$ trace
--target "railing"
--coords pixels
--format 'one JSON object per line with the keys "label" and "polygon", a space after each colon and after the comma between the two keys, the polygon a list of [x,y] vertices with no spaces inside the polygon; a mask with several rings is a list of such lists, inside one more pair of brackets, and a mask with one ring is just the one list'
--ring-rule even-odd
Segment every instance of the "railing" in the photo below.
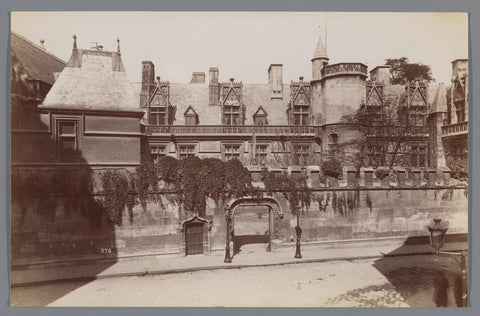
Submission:
{"label": "railing", "polygon": [[314,134],[314,126],[300,126],[278,125],[266,125],[262,126],[242,125],[167,125],[163,126],[155,125],[145,125],[145,132],[147,135],[158,134],[251,134],[254,132],[260,134]]}
{"label": "railing", "polygon": [[442,126],[442,135],[445,136],[463,134],[468,134],[468,121],[464,121],[466,122],[462,122],[445,126]]}
{"label": "railing", "polygon": [[361,73],[367,76],[367,66],[361,63],[340,63],[338,64],[328,65],[324,67],[321,71],[322,77],[338,73],[350,73],[354,72]]}

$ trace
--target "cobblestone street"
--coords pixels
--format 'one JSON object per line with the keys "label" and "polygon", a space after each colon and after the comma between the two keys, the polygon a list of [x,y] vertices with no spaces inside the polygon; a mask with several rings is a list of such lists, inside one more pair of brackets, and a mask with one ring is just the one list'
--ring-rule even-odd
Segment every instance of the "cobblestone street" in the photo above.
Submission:
{"label": "cobblestone street", "polygon": [[442,257],[437,259],[433,256],[415,255],[417,256],[388,257],[377,259],[308,263],[223,270],[204,271],[159,275],[108,278],[89,282],[64,282],[45,285],[13,288],[11,292],[11,305],[16,306],[210,306],[258,306],[273,307],[294,306],[327,307],[401,307],[416,306],[434,307],[434,280],[440,272],[447,280],[447,306],[457,306],[459,286],[456,282],[460,272],[459,264],[451,257]]}

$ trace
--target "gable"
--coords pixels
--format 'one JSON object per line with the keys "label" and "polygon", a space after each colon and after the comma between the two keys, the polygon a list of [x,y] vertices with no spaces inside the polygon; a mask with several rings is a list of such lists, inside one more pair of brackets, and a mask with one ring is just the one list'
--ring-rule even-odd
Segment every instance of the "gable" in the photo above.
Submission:
{"label": "gable", "polygon": [[152,98],[149,103],[149,106],[166,106],[167,104],[166,100],[164,96],[160,94],[154,94]]}
{"label": "gable", "polygon": [[254,114],[253,116],[256,117],[254,116],[261,115],[266,116],[267,114],[263,107],[261,106],[259,106],[257,110]]}
{"label": "gable", "polygon": [[426,101],[421,94],[419,89],[416,89],[411,99],[410,105],[415,106],[424,106],[426,105]]}
{"label": "gable", "polygon": [[240,106],[241,103],[238,97],[233,89],[230,89],[227,95],[224,100],[223,105],[232,106]]}
{"label": "gable", "polygon": [[148,106],[167,106],[168,104],[168,87],[164,86],[158,87],[160,86],[156,86],[149,101],[148,102]]}
{"label": "gable", "polygon": [[303,87],[300,87],[298,90],[293,102],[294,105],[302,106],[306,105],[310,105],[310,101],[308,96]]}
{"label": "gable", "polygon": [[198,116],[197,115],[197,114],[191,105],[190,105],[184,113],[185,116],[190,115]]}
{"label": "gable", "polygon": [[371,89],[370,93],[367,98],[366,104],[369,105],[379,106],[383,105],[383,102],[380,95],[378,90],[375,87]]}

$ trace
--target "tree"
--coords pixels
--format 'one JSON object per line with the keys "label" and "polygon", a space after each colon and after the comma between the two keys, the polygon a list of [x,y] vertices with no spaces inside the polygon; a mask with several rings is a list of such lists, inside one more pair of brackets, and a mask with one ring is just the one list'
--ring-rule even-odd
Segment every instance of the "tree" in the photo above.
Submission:
{"label": "tree", "polygon": [[341,120],[349,128],[358,131],[358,136],[338,144],[328,152],[329,161],[338,161],[342,167],[348,165],[355,167],[358,171],[361,167],[368,166],[385,166],[391,168],[394,166],[410,166],[410,143],[413,137],[425,133],[425,126],[412,125],[409,120],[403,121],[399,121],[397,111],[402,110],[393,106],[383,112],[380,118],[377,116],[377,112],[366,108],[362,108],[350,115],[344,115]]}
{"label": "tree", "polygon": [[407,57],[402,57],[398,58],[387,59],[385,64],[391,66],[392,84],[405,84],[414,80],[424,80],[428,82],[434,81],[431,74],[431,70],[430,66],[419,63],[411,63]]}

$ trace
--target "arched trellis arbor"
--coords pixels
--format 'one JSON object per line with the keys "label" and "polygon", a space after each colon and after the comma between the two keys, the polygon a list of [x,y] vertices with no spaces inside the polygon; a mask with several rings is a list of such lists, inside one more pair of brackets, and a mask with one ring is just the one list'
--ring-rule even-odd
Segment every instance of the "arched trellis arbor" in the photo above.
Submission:
{"label": "arched trellis arbor", "polygon": [[280,202],[275,198],[271,196],[256,197],[246,196],[231,201],[225,206],[225,210],[226,230],[226,242],[225,257],[224,262],[231,263],[230,247],[230,243],[233,231],[232,223],[235,212],[239,207],[246,206],[267,206],[269,210],[269,230],[268,241],[269,245],[268,249],[272,248],[271,247],[271,239],[272,231],[274,231],[275,220],[275,216],[278,216],[278,218],[283,219],[284,215]]}

